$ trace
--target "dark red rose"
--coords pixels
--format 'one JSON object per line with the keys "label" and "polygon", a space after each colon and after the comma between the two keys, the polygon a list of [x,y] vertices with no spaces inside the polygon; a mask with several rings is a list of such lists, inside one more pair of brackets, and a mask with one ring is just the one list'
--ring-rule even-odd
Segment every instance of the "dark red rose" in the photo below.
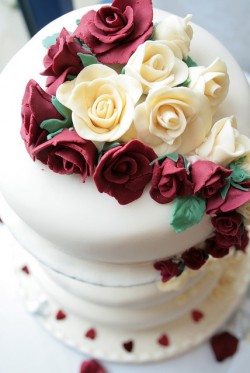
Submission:
{"label": "dark red rose", "polygon": [[220,214],[212,218],[211,221],[215,229],[216,235],[216,241],[220,246],[225,247],[229,247],[233,245],[239,245],[241,242],[241,238],[243,231],[243,222],[242,217],[239,213],[235,212],[227,212],[229,213]]}
{"label": "dark red rose", "polygon": [[210,255],[215,258],[221,258],[225,256],[229,253],[229,247],[220,246],[216,239],[216,236],[213,237],[205,241],[205,248],[204,250]]}
{"label": "dark red rose", "polygon": [[157,157],[153,150],[136,139],[129,142],[110,149],[103,155],[95,170],[94,176],[94,180],[100,193],[106,193],[115,198],[122,205],[127,204],[137,199],[141,196],[146,185],[150,182],[152,175],[152,166],[149,164]]}
{"label": "dark red rose", "polygon": [[77,37],[86,43],[99,61],[105,64],[126,64],[128,60],[137,47],[145,41],[151,36],[153,29],[153,25],[152,21],[153,17],[152,0],[129,0],[125,1],[121,0],[114,0],[111,6],[107,5],[103,6],[97,11],[92,10],[83,16],[79,25],[72,36]]}
{"label": "dark red rose", "polygon": [[155,269],[160,271],[162,280],[162,282],[166,282],[170,280],[171,278],[179,276],[183,271],[180,261],[174,261],[170,259],[166,260],[164,260],[154,263],[154,267]]}
{"label": "dark red rose", "polygon": [[55,96],[58,86],[65,82],[68,75],[77,75],[83,69],[83,65],[80,58],[77,53],[89,54],[89,52],[83,49],[81,45],[72,37],[64,27],[56,40],[55,44],[49,47],[47,54],[44,58],[43,62],[46,69],[40,74],[43,75],[48,76],[46,84],[47,88],[48,86],[47,92]]}
{"label": "dark red rose", "polygon": [[215,355],[216,361],[221,362],[227,358],[233,356],[236,352],[238,348],[238,342],[239,342],[237,338],[228,332],[224,332],[217,334],[210,339],[210,343],[212,348]]}
{"label": "dark red rose", "polygon": [[249,240],[248,231],[245,227],[241,236],[241,241],[240,243],[235,245],[236,250],[245,252],[247,247],[249,243]]}
{"label": "dark red rose", "polygon": [[211,221],[215,229],[215,231],[221,234],[225,235],[236,236],[238,233],[241,227],[242,223],[242,217],[239,213],[235,212],[227,212],[229,213],[220,214],[212,218]]}
{"label": "dark red rose", "polygon": [[185,196],[193,194],[193,183],[189,180],[187,172],[184,163],[183,158],[179,155],[177,163],[167,157],[161,164],[157,161],[155,162],[153,170],[153,174],[151,183],[152,185],[150,192],[151,197],[157,202],[163,204],[170,202],[178,196]]}
{"label": "dark red rose", "polygon": [[53,105],[51,101],[52,97],[41,88],[38,83],[31,79],[27,84],[22,102],[21,114],[22,116],[21,136],[24,141],[28,151],[32,157],[32,149],[34,145],[37,145],[46,140],[47,132],[40,128],[40,124],[45,120],[54,118],[57,119],[64,119],[58,112]]}
{"label": "dark red rose", "polygon": [[87,176],[92,175],[94,170],[94,166],[97,156],[97,149],[91,141],[85,140],[83,139],[73,130],[64,129],[63,131],[51,139],[33,149],[33,153],[34,157],[46,165],[53,171],[60,174],[80,174],[84,183]]}
{"label": "dark red rose", "polygon": [[84,361],[81,365],[80,369],[80,373],[106,373],[106,370],[95,360],[87,360],[89,361]]}
{"label": "dark red rose", "polygon": [[232,171],[210,161],[198,161],[193,163],[190,170],[192,180],[194,183],[194,193],[201,193],[202,197],[206,199],[209,198],[218,192],[226,183],[226,179],[231,175]]}
{"label": "dark red rose", "polygon": [[183,259],[186,266],[191,269],[196,270],[200,269],[206,262],[208,258],[208,256],[205,250],[192,247],[184,252],[182,255],[182,259]]}
{"label": "dark red rose", "polygon": [[250,182],[245,182],[239,183],[240,186],[248,190],[246,191],[235,188],[231,185],[225,199],[222,198],[220,192],[217,193],[206,201],[206,213],[211,215],[216,214],[223,212],[227,212],[235,210],[250,200]]}

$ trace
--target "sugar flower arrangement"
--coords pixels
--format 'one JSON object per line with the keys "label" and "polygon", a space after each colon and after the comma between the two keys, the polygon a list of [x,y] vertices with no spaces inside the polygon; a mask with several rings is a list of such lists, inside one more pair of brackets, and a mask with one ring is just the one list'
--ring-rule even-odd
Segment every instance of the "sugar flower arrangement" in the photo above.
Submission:
{"label": "sugar flower arrangement", "polygon": [[[150,185],[149,195],[159,204],[173,203],[173,214],[171,224],[176,231],[180,232],[199,222],[205,213],[210,214],[216,227],[215,241],[220,244],[226,236],[230,240],[224,252],[234,243],[243,250],[247,242],[245,225],[250,219],[250,161],[250,140],[238,131],[235,117],[227,117],[213,124],[213,114],[227,95],[229,80],[225,63],[218,58],[207,67],[197,65],[188,54],[193,33],[189,16],[183,19],[171,15],[157,24],[153,24],[152,0],[114,0],[112,4],[103,6],[97,11],[91,10],[82,17],[72,34],[63,28],[60,33],[46,39],[44,43],[48,49],[43,61],[45,69],[41,74],[47,77],[45,90],[33,80],[28,81],[23,99],[21,136],[32,159],[41,161],[53,171],[60,174],[79,174],[84,183],[87,177],[92,177],[98,191],[110,195],[123,205],[133,202],[141,196],[146,186]],[[211,249],[211,241],[205,255]],[[235,229],[235,215],[237,222]]]}

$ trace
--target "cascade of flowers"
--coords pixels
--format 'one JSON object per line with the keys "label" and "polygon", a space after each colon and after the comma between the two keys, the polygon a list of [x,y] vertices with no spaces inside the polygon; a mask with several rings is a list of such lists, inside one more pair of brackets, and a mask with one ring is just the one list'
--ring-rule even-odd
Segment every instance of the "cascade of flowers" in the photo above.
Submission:
{"label": "cascade of flowers", "polygon": [[[142,196],[149,184],[149,196],[158,204],[173,203],[172,227],[176,232],[180,232],[200,222],[205,213],[210,215],[215,234],[201,251],[201,262],[207,260],[208,255],[223,257],[234,244],[237,250],[245,250],[247,239],[246,225],[250,220],[250,140],[238,131],[235,116],[224,118],[214,123],[213,115],[228,93],[229,81],[226,64],[219,57],[208,66],[201,66],[189,56],[193,32],[189,15],[183,19],[171,15],[154,25],[152,0],[114,0],[112,4],[87,12],[77,24],[75,30],[68,32],[64,27],[59,33],[45,39],[44,44],[47,50],[44,60],[44,70],[41,74],[47,77],[45,90],[34,79],[28,82],[23,99],[21,136],[32,159],[40,161],[53,171],[60,174],[79,174],[84,183],[87,177],[92,177],[98,191],[114,198],[122,205],[130,204]],[[169,272],[178,275],[188,263],[190,252],[171,262],[176,269]]]}

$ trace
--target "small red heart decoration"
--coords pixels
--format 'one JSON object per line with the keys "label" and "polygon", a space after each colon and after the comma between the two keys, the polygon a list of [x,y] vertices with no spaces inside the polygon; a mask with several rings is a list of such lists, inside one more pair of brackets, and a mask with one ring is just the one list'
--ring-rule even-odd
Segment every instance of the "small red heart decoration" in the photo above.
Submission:
{"label": "small red heart decoration", "polygon": [[62,320],[66,318],[67,317],[65,313],[63,312],[65,311],[59,310],[58,311],[56,315],[56,319],[58,320]]}
{"label": "small red heart decoration", "polygon": [[204,318],[204,316],[203,312],[202,312],[198,310],[193,310],[191,314],[192,316],[193,321],[198,323],[199,322]]}
{"label": "small red heart decoration", "polygon": [[133,341],[128,341],[124,343],[123,344],[124,349],[128,352],[132,352],[134,346]]}
{"label": "small red heart decoration", "polygon": [[30,274],[30,271],[27,265],[26,265],[22,267],[21,270],[28,275]]}
{"label": "small red heart decoration", "polygon": [[163,334],[157,341],[161,346],[165,347],[169,346],[170,342],[169,344],[169,339],[167,335],[165,334]]}
{"label": "small red heart decoration", "polygon": [[215,357],[218,362],[221,362],[227,358],[232,356],[236,353],[238,346],[239,340],[233,335],[228,332],[223,332],[214,336],[210,339],[210,343],[214,353]]}
{"label": "small red heart decoration", "polygon": [[85,337],[93,340],[96,338],[96,330],[93,328],[89,329],[85,334]]}
{"label": "small red heart decoration", "polygon": [[87,360],[89,361],[84,361],[81,365],[80,369],[80,373],[106,373],[106,371],[97,361],[93,360]]}

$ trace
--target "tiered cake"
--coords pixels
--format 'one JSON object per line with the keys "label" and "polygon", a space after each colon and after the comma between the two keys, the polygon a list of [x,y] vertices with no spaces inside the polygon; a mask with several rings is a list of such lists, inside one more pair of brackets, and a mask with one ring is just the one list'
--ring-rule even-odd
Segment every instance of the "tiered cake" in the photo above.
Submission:
{"label": "tiered cake", "polygon": [[2,217],[19,242],[35,259],[25,258],[17,270],[27,305],[33,305],[33,310],[51,333],[78,349],[97,357],[115,361],[150,361],[174,356],[200,343],[221,326],[235,308],[249,281],[248,241],[250,168],[249,158],[250,140],[242,133],[247,131],[250,114],[248,84],[239,66],[221,44],[202,28],[190,23],[190,16],[182,19],[158,10],[153,10],[151,1],[115,0],[111,6],[85,8],[68,14],[53,22],[36,35],[10,62],[0,76],[2,109],[1,140],[1,190],[3,197],[1,204]]}

